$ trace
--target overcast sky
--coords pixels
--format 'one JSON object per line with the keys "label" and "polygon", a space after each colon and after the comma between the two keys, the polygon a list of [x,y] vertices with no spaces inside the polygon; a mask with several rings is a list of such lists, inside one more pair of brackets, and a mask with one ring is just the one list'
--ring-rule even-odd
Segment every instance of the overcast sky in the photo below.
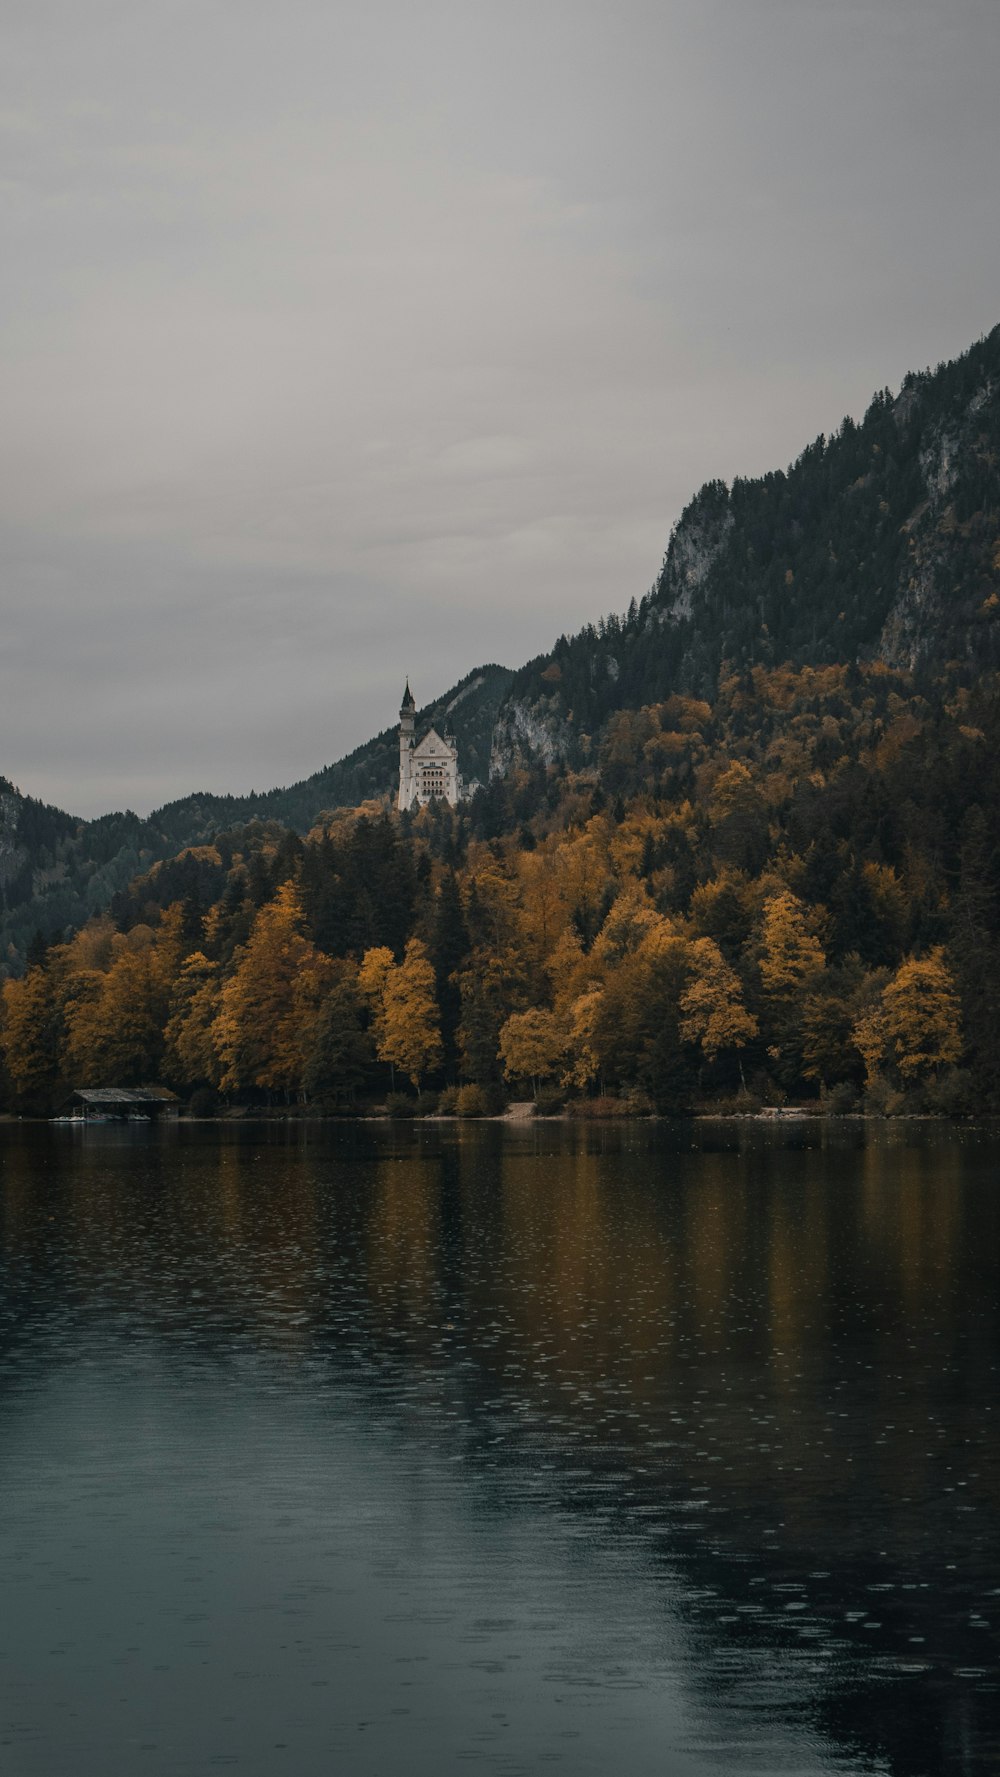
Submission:
{"label": "overcast sky", "polygon": [[904,372],[958,353],[1000,319],[1000,5],[997,0],[489,0],[350,0],[6,0],[0,82],[3,367],[0,385],[0,774],[78,813],[152,806],[196,788],[242,791],[296,781],[393,722],[405,672],[423,703],[484,660],[518,665],[567,630],[644,594],[656,576],[672,523],[702,481],[781,465]]}

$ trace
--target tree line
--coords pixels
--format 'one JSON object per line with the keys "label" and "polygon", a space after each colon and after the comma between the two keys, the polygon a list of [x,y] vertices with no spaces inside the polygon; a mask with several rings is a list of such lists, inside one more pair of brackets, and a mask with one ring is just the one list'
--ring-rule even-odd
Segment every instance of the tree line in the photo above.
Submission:
{"label": "tree line", "polygon": [[676,1113],[699,1107],[815,1099],[834,1109],[949,1112],[997,1106],[1000,1081],[1000,869],[994,819],[1000,793],[1000,698],[995,681],[966,685],[958,669],[930,691],[881,666],[724,670],[713,702],[680,695],[614,716],[581,764],[519,768],[456,811],[440,803],[402,817],[374,804],[328,816],[304,839],[274,823],[254,822],[155,866],[118,895],[111,910],[54,944],[35,941],[25,973],[4,983],[0,1042],[7,1109],[48,1113],[75,1087],[165,1083],[204,1109],[220,1101],[302,1103],[342,1111],[402,1094],[420,1106],[488,1108],[514,1092],[550,1109],[563,1102]]}

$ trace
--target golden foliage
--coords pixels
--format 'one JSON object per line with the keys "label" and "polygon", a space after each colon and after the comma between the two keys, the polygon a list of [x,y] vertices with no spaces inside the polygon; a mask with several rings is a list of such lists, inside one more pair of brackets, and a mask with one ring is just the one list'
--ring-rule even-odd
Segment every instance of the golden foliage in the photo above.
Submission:
{"label": "golden foliage", "polygon": [[907,958],[884,990],[882,997],[884,1028],[895,1065],[904,1081],[911,1081],[958,1060],[962,1050],[960,1005],[953,977],[946,963],[943,948],[938,946],[922,959]]}
{"label": "golden foliage", "polygon": [[222,988],[219,1011],[211,1029],[221,1065],[221,1085],[227,1089],[259,1088],[290,1093],[298,1089],[305,1059],[303,1024],[329,976],[329,962],[303,934],[301,901],[296,886],[289,881],[279,888],[273,900],[258,911],[248,942],[238,954],[236,968]]}
{"label": "golden foliage", "polygon": [[544,1008],[532,1008],[525,1012],[512,1014],[505,1022],[499,1033],[499,1055],[503,1062],[507,1079],[531,1079],[537,1092],[537,1080],[551,1077],[556,1072],[565,1047],[565,1037],[555,1016]]}
{"label": "golden foliage", "polygon": [[825,967],[826,959],[821,944],[809,927],[803,903],[788,890],[769,897],[764,906],[760,946],[760,974],[765,993],[774,999],[786,999],[801,996],[813,986]]}
{"label": "golden foliage", "polygon": [[758,1020],[744,1006],[740,980],[711,938],[699,938],[688,948],[692,977],[679,1002],[682,1018],[679,1031],[685,1041],[699,1044],[707,1060],[711,1063],[722,1050],[742,1050],[758,1031]]}
{"label": "golden foliage", "polygon": [[439,1015],[435,991],[434,972],[427,955],[426,946],[414,937],[407,944],[402,964],[388,974],[383,992],[384,1023],[379,1056],[407,1074],[415,1086],[440,1063],[442,1053]]}

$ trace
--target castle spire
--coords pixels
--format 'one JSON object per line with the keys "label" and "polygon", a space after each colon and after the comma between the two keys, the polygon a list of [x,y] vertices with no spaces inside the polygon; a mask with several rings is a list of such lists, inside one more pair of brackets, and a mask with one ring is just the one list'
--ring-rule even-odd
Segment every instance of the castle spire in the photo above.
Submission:
{"label": "castle spire", "polygon": [[410,809],[416,785],[413,764],[415,701],[410,690],[408,676],[399,713],[400,720],[399,733],[400,758],[399,787],[397,805],[400,810]]}

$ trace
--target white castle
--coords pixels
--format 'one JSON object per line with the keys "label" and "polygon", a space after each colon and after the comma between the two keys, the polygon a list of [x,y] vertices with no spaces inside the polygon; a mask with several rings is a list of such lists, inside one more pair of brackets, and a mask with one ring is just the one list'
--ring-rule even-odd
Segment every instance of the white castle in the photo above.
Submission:
{"label": "white castle", "polygon": [[458,768],[457,743],[448,719],[443,739],[433,726],[418,744],[415,739],[415,702],[407,681],[400,710],[399,744],[400,758],[398,805],[399,810],[409,810],[415,802],[422,806],[434,799],[446,800],[452,807],[463,800],[468,792]]}

